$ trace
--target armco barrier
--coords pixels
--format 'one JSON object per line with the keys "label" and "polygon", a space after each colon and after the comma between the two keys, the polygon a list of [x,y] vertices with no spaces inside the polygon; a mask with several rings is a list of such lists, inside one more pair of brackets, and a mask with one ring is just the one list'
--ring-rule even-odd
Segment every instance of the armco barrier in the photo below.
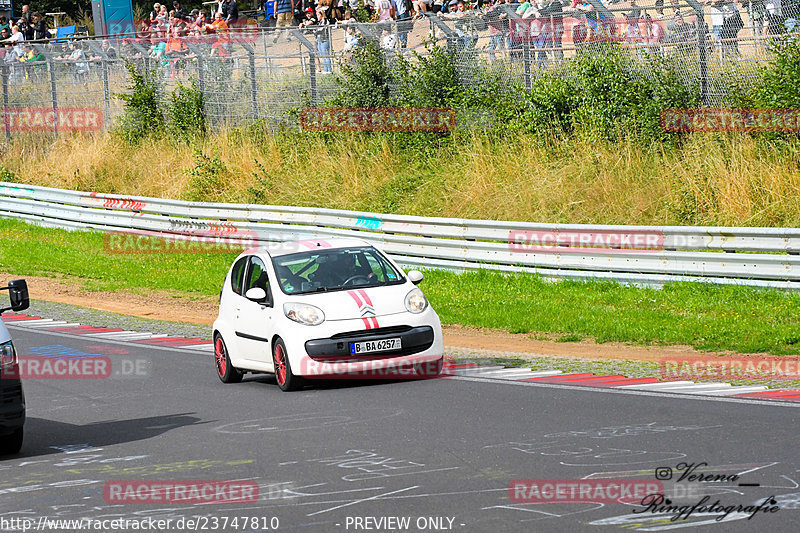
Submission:
{"label": "armco barrier", "polygon": [[[625,283],[660,284],[671,281],[697,281],[794,289],[800,288],[800,229],[770,228],[678,227],[547,224],[390,215],[317,208],[188,202],[184,201],[93,193],[0,182],[0,216],[11,217],[53,227],[110,231],[142,231],[176,234],[212,233],[234,238],[239,234],[263,243],[293,239],[359,237],[380,245],[402,265],[463,270],[484,269],[531,272],[554,278],[577,279],[608,279]],[[598,248],[578,239],[587,236],[626,235],[653,236],[654,248]],[[531,235],[563,238],[558,246],[530,246]]]}

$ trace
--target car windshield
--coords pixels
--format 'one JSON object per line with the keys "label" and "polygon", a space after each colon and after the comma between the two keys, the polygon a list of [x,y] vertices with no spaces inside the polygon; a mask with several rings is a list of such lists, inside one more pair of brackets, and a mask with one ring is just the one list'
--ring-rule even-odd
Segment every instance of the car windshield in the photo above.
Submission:
{"label": "car windshield", "polygon": [[273,261],[281,290],[286,294],[298,294],[333,291],[351,288],[373,287],[403,283],[403,277],[378,250],[372,247],[357,247],[329,250],[318,250],[275,257]]}

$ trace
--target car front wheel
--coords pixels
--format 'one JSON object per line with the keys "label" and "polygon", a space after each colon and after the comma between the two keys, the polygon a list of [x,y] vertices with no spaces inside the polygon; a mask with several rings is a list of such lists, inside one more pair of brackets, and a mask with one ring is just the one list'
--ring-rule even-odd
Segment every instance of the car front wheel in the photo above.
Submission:
{"label": "car front wheel", "polygon": [[285,345],[282,339],[278,338],[274,344],[273,353],[273,359],[276,381],[282,391],[293,391],[302,388],[303,384],[302,378],[293,374],[286,349]]}
{"label": "car front wheel", "polygon": [[0,441],[0,455],[6,455],[17,454],[21,450],[23,442],[23,428],[19,428],[10,435],[2,437],[2,441]]}
{"label": "car front wheel", "polygon": [[225,343],[221,336],[217,334],[214,340],[215,363],[218,377],[224,383],[237,383],[242,381],[243,375],[239,370],[234,367],[231,363]]}

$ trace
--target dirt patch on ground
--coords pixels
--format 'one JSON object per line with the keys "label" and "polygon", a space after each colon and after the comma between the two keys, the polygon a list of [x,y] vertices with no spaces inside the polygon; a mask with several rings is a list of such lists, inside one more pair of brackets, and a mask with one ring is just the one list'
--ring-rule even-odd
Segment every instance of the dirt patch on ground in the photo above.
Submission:
{"label": "dirt patch on ground", "polygon": [[[190,298],[184,295],[155,291],[146,295],[117,291],[88,291],[83,289],[79,279],[66,277],[56,278],[26,276],[32,299],[75,305],[127,315],[159,320],[206,325],[211,325],[216,317],[218,309],[218,297]],[[513,334],[498,330],[451,325],[443,328],[445,346],[451,347],[521,353],[527,355],[631,360],[638,361],[658,361],[665,358],[685,357],[702,354],[688,346],[634,346],[617,343],[597,344],[591,341],[577,342],[561,342],[535,339],[533,334]],[[8,280],[17,277],[0,272],[0,280]]]}

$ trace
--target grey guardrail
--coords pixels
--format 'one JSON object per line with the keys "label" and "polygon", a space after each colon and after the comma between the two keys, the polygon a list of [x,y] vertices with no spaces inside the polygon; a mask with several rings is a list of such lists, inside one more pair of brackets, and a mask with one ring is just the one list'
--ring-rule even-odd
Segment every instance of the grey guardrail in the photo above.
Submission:
{"label": "grey guardrail", "polygon": [[262,243],[312,238],[357,237],[377,243],[403,265],[461,270],[486,269],[537,273],[547,277],[581,279],[606,279],[629,283],[658,284],[671,281],[698,281],[783,288],[800,288],[800,228],[756,228],[550,224],[393,215],[317,208],[192,202],[76,191],[0,182],[0,215],[56,227],[121,232],[150,232],[169,235],[217,235]]}

